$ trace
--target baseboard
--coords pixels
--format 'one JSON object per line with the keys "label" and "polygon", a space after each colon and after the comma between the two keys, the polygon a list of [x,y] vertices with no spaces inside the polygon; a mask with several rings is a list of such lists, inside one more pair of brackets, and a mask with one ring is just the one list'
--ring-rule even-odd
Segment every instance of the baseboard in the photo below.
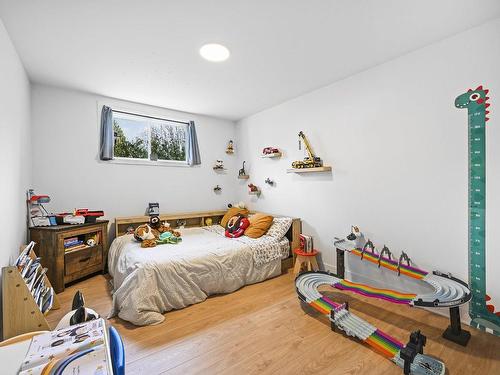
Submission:
{"label": "baseboard", "polygon": [[325,271],[330,272],[336,274],[336,266],[334,265],[329,264],[325,263],[322,263],[322,266],[324,266],[319,268],[323,268]]}

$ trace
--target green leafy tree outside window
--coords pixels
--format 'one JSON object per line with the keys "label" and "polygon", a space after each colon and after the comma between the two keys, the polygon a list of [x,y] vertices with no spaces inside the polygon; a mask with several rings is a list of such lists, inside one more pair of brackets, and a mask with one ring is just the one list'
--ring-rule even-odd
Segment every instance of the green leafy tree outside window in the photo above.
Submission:
{"label": "green leafy tree outside window", "polygon": [[114,157],[131,158],[148,159],[149,140],[151,141],[151,154],[149,157],[152,160],[163,160],[186,161],[186,152],[185,148],[186,142],[186,138],[185,129],[179,126],[163,125],[150,125],[150,136],[146,130],[139,135],[132,139],[127,138],[127,137],[117,121],[113,120],[114,136]]}
{"label": "green leafy tree outside window", "polygon": [[116,120],[113,121],[114,135],[114,154],[116,157],[135,158],[148,158],[148,143],[147,136],[137,137],[131,141],[127,139],[122,129],[119,125]]}

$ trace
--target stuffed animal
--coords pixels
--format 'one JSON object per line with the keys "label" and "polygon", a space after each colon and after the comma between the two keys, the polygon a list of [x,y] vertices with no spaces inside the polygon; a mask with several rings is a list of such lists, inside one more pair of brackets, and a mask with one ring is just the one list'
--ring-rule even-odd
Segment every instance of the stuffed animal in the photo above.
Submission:
{"label": "stuffed animal", "polygon": [[160,220],[159,216],[155,215],[151,215],[149,220],[149,224],[151,228],[156,229],[162,225],[162,224]]}
{"label": "stuffed animal", "polygon": [[231,238],[237,238],[243,235],[245,230],[249,227],[250,223],[248,219],[242,215],[238,214],[230,218],[226,226],[225,236]]}
{"label": "stuffed animal", "polygon": [[[153,228],[148,224],[144,224],[137,227],[134,233],[134,238],[139,242],[141,242],[141,247],[146,248],[150,247],[154,247],[158,244],[172,243],[176,243],[180,242],[181,233],[177,231],[170,228],[170,224],[168,222],[162,223],[158,221],[159,225],[155,222],[154,224],[157,228]],[[175,241],[174,240],[166,241],[161,240],[161,235],[165,233],[170,233],[172,237],[179,239]]]}

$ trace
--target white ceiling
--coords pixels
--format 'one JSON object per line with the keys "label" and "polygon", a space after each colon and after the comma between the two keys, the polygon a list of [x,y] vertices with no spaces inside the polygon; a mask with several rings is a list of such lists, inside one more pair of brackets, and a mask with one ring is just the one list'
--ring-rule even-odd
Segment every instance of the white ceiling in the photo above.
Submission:
{"label": "white ceiling", "polygon": [[[0,15],[33,82],[50,84],[148,104],[231,119],[239,119],[451,35],[500,16],[500,1],[496,0],[214,0],[155,0],[0,0]],[[199,47],[208,42],[222,43],[232,51],[231,59],[222,63],[208,63],[198,55]]]}

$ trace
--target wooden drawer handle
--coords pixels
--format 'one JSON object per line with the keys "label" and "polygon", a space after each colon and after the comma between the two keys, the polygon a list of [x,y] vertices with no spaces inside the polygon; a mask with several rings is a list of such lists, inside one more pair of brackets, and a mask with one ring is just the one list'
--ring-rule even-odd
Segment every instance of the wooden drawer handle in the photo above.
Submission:
{"label": "wooden drawer handle", "polygon": [[80,259],[79,262],[86,262],[90,260],[91,258],[92,257],[88,257],[86,258]]}

